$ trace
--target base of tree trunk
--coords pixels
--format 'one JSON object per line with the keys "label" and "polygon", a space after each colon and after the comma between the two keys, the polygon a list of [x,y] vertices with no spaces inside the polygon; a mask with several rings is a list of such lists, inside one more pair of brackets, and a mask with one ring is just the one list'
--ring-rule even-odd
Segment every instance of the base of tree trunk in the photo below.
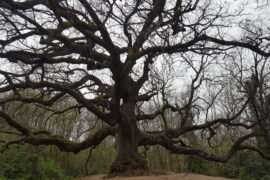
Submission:
{"label": "base of tree trunk", "polygon": [[149,173],[149,171],[147,166],[147,162],[139,153],[135,153],[127,156],[119,156],[116,160],[112,165],[108,177],[121,176],[137,176],[148,175]]}

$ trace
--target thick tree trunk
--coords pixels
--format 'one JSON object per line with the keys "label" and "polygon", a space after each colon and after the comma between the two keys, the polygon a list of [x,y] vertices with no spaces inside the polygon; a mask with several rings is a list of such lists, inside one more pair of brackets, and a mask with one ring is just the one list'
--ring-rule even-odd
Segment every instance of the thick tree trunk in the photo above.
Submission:
{"label": "thick tree trunk", "polygon": [[131,77],[125,76],[124,79],[122,75],[120,80],[117,81],[119,87],[115,94],[116,99],[119,104],[117,102],[114,107],[115,109],[115,115],[117,123],[117,130],[115,136],[117,156],[115,162],[112,164],[110,172],[111,175],[124,175],[129,176],[148,174],[147,162],[143,156],[139,154],[138,149],[138,143],[140,140],[141,133],[136,124],[135,108],[137,92],[135,85]]}
{"label": "thick tree trunk", "polygon": [[143,156],[139,154],[137,146],[138,142],[139,135],[139,131],[136,126],[137,125],[130,122],[125,125],[119,125],[118,128],[118,132],[115,137],[116,141],[116,146],[117,156],[116,161],[112,164],[110,174],[123,175],[123,176],[136,175],[143,175],[148,173],[147,163]]}

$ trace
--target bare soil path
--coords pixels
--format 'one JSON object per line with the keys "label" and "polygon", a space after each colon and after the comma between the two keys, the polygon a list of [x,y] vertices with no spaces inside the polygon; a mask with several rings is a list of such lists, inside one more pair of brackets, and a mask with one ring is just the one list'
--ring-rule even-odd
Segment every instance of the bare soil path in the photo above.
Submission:
{"label": "bare soil path", "polygon": [[[153,175],[154,176],[148,176],[130,177],[116,177],[108,180],[235,180],[221,177],[215,177],[202,175],[198,174],[180,173],[169,173],[171,174],[157,176]],[[96,176],[92,176],[76,179],[79,180],[103,180],[103,177],[105,177],[105,175],[94,175]]]}

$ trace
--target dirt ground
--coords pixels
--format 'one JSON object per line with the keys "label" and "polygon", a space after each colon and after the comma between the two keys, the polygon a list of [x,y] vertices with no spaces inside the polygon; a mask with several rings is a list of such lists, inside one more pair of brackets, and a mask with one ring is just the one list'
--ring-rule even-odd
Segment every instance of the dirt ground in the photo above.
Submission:
{"label": "dirt ground", "polygon": [[[179,173],[171,173],[167,175],[153,176],[148,176],[130,177],[116,177],[108,180],[232,180],[234,179],[230,179],[221,177],[213,177],[197,174]],[[92,176],[76,179],[77,180],[102,180],[105,175],[94,175],[96,176]]]}

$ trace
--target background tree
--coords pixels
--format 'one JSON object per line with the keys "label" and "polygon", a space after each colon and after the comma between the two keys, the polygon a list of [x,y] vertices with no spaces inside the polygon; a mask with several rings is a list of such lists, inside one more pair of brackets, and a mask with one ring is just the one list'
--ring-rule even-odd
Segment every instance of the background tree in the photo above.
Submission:
{"label": "background tree", "polygon": [[[251,3],[226,1],[219,3],[209,0],[205,1],[177,0],[132,1],[104,0],[100,1],[82,0],[76,1],[58,0],[54,1],[48,0],[24,1],[0,0],[0,34],[1,80],[0,92],[2,96],[0,102],[3,107],[0,112],[0,116],[20,137],[19,141],[34,145],[55,145],[62,151],[77,153],[85,149],[97,146],[107,137],[111,135],[115,137],[117,157],[111,168],[111,173],[127,173],[144,174],[147,170],[146,161],[138,151],[138,146],[159,145],[176,154],[196,155],[208,160],[226,162],[239,150],[256,150],[262,157],[270,159],[268,155],[252,142],[253,137],[269,137],[269,124],[259,126],[262,116],[248,119],[248,106],[255,98],[258,85],[254,83],[251,94],[244,83],[255,73],[256,77],[269,75],[269,29],[261,17],[255,14],[248,16],[250,7],[262,12],[269,7],[260,5],[265,2]],[[90,112],[102,123],[86,133],[76,133],[76,121],[71,121],[75,126],[64,136],[57,135],[58,129],[51,125],[39,126],[30,126],[24,122],[20,122],[3,106],[13,101],[58,113],[56,121],[61,121],[74,113]],[[214,137],[220,136],[225,129],[233,138],[227,143],[232,146],[227,152],[215,155],[204,148],[200,149],[191,144],[194,138],[185,141],[185,135],[193,136],[200,133],[204,137],[195,141],[206,141],[211,147]],[[160,126],[153,126],[156,130],[142,126],[142,122],[155,121],[160,116]],[[176,119],[173,126],[168,118],[168,113]],[[64,99],[70,99],[68,103],[61,103]],[[162,74],[156,73],[162,69],[166,71]],[[7,146],[18,141],[7,142]],[[32,91],[36,92],[30,95],[26,93]],[[260,130],[252,131],[255,126]]]}

